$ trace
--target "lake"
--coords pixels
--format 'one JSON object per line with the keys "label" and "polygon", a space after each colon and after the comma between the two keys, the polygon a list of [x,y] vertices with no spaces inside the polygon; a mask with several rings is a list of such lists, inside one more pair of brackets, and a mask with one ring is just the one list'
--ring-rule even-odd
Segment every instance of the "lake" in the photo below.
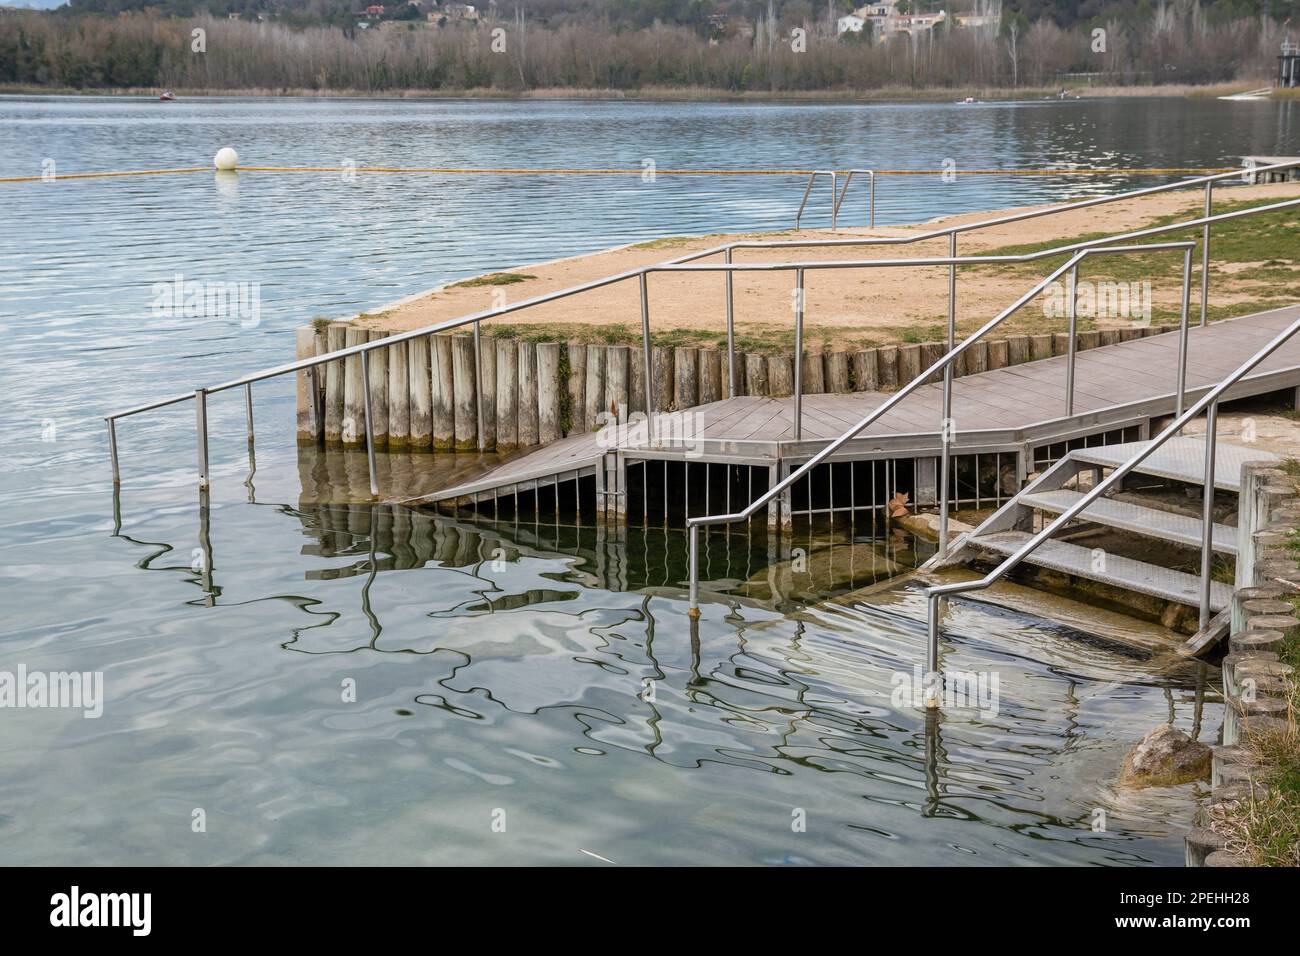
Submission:
{"label": "lake", "polygon": [[[680,597],[685,541],[674,531],[478,526],[441,516],[357,504],[293,446],[291,382],[257,387],[257,474],[248,477],[242,404],[234,393],[212,400],[213,492],[205,524],[196,503],[192,412],[187,405],[122,424],[123,486],[114,502],[102,414],[291,358],[294,328],[318,316],[343,317],[459,277],[661,236],[791,226],[803,183],[788,177],[620,177],[283,174],[245,172],[0,185],[0,316],[12,339],[0,354],[5,400],[0,406],[0,594],[5,608],[0,670],[103,672],[103,716],[67,709],[0,709],[0,861],[8,864],[431,863],[687,864],[1178,864],[1195,797],[1191,787],[1137,797],[1111,788],[1127,746],[1170,714],[1186,729],[1197,719],[1195,671],[1156,673],[1141,656],[1035,619],[970,602],[953,605],[945,666],[1002,675],[998,714],[956,709],[935,720],[893,702],[891,678],[924,658],[923,600],[907,589],[867,603],[811,604],[809,594],[862,586],[917,560],[916,541],[841,529],[835,546],[863,564],[849,572],[790,572],[779,590],[762,585],[770,554],[762,541],[712,542],[709,557],[756,587],[709,606],[694,638]],[[1296,154],[1298,104],[1162,99],[960,105],[325,100],[0,97],[0,175],[204,165],[222,145],[236,147],[244,165],[316,165],[729,168],[1141,167],[1233,165],[1241,154]],[[881,177],[878,224],[1147,186],[1154,180],[1113,177]],[[154,314],[155,285],[182,278],[260,284],[259,321],[177,319]],[[840,223],[865,225],[865,194],[855,182]],[[815,196],[805,222],[823,224],[826,203]],[[1218,728],[1217,704],[1204,707],[1206,734]]]}

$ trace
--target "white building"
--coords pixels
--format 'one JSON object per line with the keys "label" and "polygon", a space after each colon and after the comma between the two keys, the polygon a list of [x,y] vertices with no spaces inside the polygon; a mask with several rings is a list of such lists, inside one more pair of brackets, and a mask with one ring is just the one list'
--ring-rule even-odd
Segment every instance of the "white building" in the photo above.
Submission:
{"label": "white building", "polygon": [[865,26],[866,20],[855,13],[840,17],[837,22],[837,33],[841,35],[847,32],[857,33],[861,33]]}

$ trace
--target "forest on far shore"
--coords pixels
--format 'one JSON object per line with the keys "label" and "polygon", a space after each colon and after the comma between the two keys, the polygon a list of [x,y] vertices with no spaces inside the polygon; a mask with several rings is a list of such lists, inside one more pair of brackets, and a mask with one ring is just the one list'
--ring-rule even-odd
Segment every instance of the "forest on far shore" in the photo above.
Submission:
{"label": "forest on far shore", "polygon": [[[978,0],[924,29],[842,32],[837,23],[849,10],[848,0],[744,0],[537,0],[472,6],[416,0],[384,5],[382,13],[334,0],[227,0],[223,4],[176,0],[143,8],[138,0],[73,0],[72,5],[46,12],[0,9],[0,85],[84,90],[152,88],[334,92],[596,90],[700,89],[736,93],[786,93],[907,88],[976,89],[1220,83],[1271,79],[1283,40],[1298,38],[1288,19],[1296,2],[1241,0],[1150,2],[1023,0],[1017,4]],[[899,0],[898,9],[917,14],[936,13],[944,4]]]}

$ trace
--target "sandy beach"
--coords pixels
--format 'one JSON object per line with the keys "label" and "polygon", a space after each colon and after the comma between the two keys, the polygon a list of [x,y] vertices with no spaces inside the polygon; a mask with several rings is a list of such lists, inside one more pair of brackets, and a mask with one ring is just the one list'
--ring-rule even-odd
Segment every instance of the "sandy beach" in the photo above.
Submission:
{"label": "sandy beach", "polygon": [[[902,237],[1018,211],[1007,209],[958,216],[907,226],[707,235],[699,237],[672,237],[552,262],[501,265],[511,282],[491,278],[452,283],[356,320],[367,328],[409,330],[562,289],[735,240]],[[806,329],[809,343],[869,346],[934,338],[946,315],[947,268],[942,266],[810,271],[806,275]],[[1191,188],[962,234],[957,248],[962,255],[1007,252],[1139,229],[1171,217],[1191,219],[1201,215],[1202,192]],[[483,331],[594,341],[636,341],[641,327],[637,282],[627,281],[485,322]],[[1231,245],[1213,249],[1219,256],[1211,268],[1212,312],[1215,318],[1300,295],[1300,235],[1291,231],[1292,241],[1245,261]],[[653,333],[661,342],[711,341],[725,332],[725,282],[720,273],[651,275],[649,286]],[[736,274],[734,288],[737,339],[748,348],[778,347],[792,333],[792,272]],[[1025,264],[964,267],[959,274],[958,328],[971,329],[1014,301],[1061,260],[1045,260]],[[1150,282],[1150,301],[1157,321],[1176,315],[1181,294],[1180,262],[1176,253],[1167,253],[1145,273],[1101,256],[1088,262],[1080,281]],[[736,251],[735,262],[779,262],[910,258],[946,255],[946,237],[897,246]],[[1240,202],[1300,198],[1300,183],[1221,187],[1216,194],[1216,212]],[[1007,331],[1042,332],[1063,329],[1063,319],[1045,314],[1045,295],[1010,319]],[[1081,321],[1081,329],[1131,325],[1131,317],[1102,317]],[[1259,282],[1254,274],[1268,265],[1269,281]],[[1200,277],[1193,275],[1195,305]]]}

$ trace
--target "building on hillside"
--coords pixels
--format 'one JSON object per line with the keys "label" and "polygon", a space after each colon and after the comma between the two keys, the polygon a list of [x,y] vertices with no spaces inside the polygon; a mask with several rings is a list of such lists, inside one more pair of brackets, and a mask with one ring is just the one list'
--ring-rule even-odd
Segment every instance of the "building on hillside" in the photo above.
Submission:
{"label": "building on hillside", "polygon": [[448,3],[443,6],[443,12],[449,20],[471,21],[475,21],[479,20],[479,13],[474,5],[459,3]]}
{"label": "building on hillside", "polygon": [[837,34],[842,35],[846,33],[862,33],[867,21],[862,17],[855,13],[840,17],[837,22]]}

